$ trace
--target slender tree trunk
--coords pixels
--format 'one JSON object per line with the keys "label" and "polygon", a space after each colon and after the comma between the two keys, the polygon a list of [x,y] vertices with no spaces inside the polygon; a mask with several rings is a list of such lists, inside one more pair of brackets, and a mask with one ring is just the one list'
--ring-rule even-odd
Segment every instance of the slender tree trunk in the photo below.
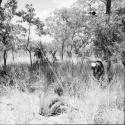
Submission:
{"label": "slender tree trunk", "polygon": [[106,0],[106,22],[108,26],[109,24],[111,11],[111,0]]}
{"label": "slender tree trunk", "polygon": [[62,47],[62,51],[61,56],[63,62],[64,50],[64,42],[63,40]]}
{"label": "slender tree trunk", "polygon": [[13,65],[15,61],[14,52],[12,48],[12,53],[13,63]]}
{"label": "slender tree trunk", "polygon": [[112,71],[111,67],[112,69],[112,64],[110,58],[107,62],[107,69],[108,81],[109,83],[111,81],[113,77]]}
{"label": "slender tree trunk", "polygon": [[121,61],[125,69],[125,52],[124,50],[121,54]]}
{"label": "slender tree trunk", "polygon": [[110,15],[111,11],[111,0],[106,0],[106,14]]}
{"label": "slender tree trunk", "polygon": [[107,49],[105,49],[103,50],[105,55],[104,59],[106,60],[107,66],[106,70],[108,82],[110,82],[112,79],[112,71],[111,67],[112,65],[111,58],[111,54],[109,50]]}
{"label": "slender tree trunk", "polygon": [[6,65],[7,59],[7,51],[5,49],[3,53],[4,66],[4,70],[6,70],[7,64]]}
{"label": "slender tree trunk", "polygon": [[30,64],[32,68],[32,58],[31,51],[27,51],[29,52],[30,60]]}
{"label": "slender tree trunk", "polygon": [[29,53],[30,59],[30,64],[32,68],[32,58],[31,51],[32,50],[28,49],[28,47],[30,43],[30,34],[31,28],[31,24],[29,22],[28,35],[26,48]]}
{"label": "slender tree trunk", "polygon": [[125,69],[125,61],[123,62],[122,63]]}
{"label": "slender tree trunk", "polygon": [[73,65],[74,67],[73,62],[73,57],[71,57],[72,63],[71,61],[72,65],[71,64],[72,72],[72,78],[73,76],[73,72],[74,68]]}
{"label": "slender tree trunk", "polygon": [[122,63],[125,69],[125,59],[123,60],[122,58]]}
{"label": "slender tree trunk", "polygon": [[0,0],[0,5],[1,7],[2,0]]}
{"label": "slender tree trunk", "polygon": [[[113,76],[111,67],[112,65],[111,58],[110,60],[111,56],[110,50],[106,50],[106,54],[108,58],[107,61],[107,68],[108,82],[110,82],[112,80]],[[107,17],[106,22],[108,26],[110,21],[111,7],[111,0],[106,0],[106,11]]]}

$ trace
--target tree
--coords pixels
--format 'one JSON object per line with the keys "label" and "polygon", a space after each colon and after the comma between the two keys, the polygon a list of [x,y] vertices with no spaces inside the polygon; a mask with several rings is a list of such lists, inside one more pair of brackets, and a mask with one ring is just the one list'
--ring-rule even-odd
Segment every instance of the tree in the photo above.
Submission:
{"label": "tree", "polygon": [[[119,23],[119,25],[121,29],[121,30],[123,33],[124,38],[122,39],[125,39],[125,7],[121,7],[117,9],[118,18],[117,19]],[[125,69],[125,40],[122,40],[124,41],[120,44],[120,48],[121,60],[124,66]]]}
{"label": "tree", "polygon": [[58,52],[60,52],[62,61],[63,61],[65,49],[66,42],[68,41],[70,35],[70,31],[66,24],[66,21],[63,19],[61,14],[63,13],[61,11],[63,10],[59,10],[54,12],[54,16],[51,16],[46,19],[47,24],[46,22],[46,24],[48,29],[48,31],[50,35],[51,36],[53,37],[55,41],[57,46],[58,46]]}
{"label": "tree", "polygon": [[72,52],[73,53],[69,55],[72,55],[74,53],[79,56],[82,52],[81,50],[85,47],[89,38],[90,32],[87,32],[91,29],[86,25],[86,21],[87,19],[85,15],[85,11],[81,11],[79,8],[73,7],[68,9],[64,8],[56,11],[54,14],[54,16],[49,17],[47,20],[47,26],[50,34],[55,40],[58,44],[58,51],[62,52],[61,53],[61,56],[62,60],[65,53],[69,54],[70,53]]}
{"label": "tree", "polygon": [[13,37],[13,42],[11,42],[12,49],[11,47],[13,61],[14,63],[14,52],[16,52],[20,49],[21,49],[22,44],[24,40],[23,39],[25,36],[26,32],[26,28],[19,24],[13,24],[12,27],[12,32],[11,33]]}
{"label": "tree", "polygon": [[[124,39],[124,32],[121,30],[124,29],[124,19],[119,19],[120,17],[116,14],[117,10],[119,14],[120,12],[123,13],[124,13],[124,9],[120,10],[118,11],[118,9],[121,8],[121,4],[123,8],[124,8],[123,5],[124,1],[116,0],[94,0],[88,1],[78,0],[76,4],[76,8],[77,7],[84,10],[89,11],[88,14],[83,15],[88,18],[86,22],[86,26],[91,27],[91,30],[88,30],[89,34],[90,32],[89,38],[91,39],[86,41],[90,43],[92,40],[92,46],[94,45],[94,47],[92,47],[95,55],[100,58],[107,62],[107,73],[109,77],[109,80],[112,76],[111,69],[112,61],[112,57],[116,57],[117,55],[121,54],[120,44],[123,43]],[[93,15],[89,12],[92,12],[93,9],[96,14],[94,15]],[[123,53],[122,55],[124,55]]]}
{"label": "tree", "polygon": [[103,0],[104,4],[105,2],[106,8],[106,15],[108,15],[103,18],[106,18],[106,21],[99,24],[97,26],[94,31],[95,33],[96,40],[94,41],[95,51],[97,56],[97,53],[100,53],[102,58],[107,62],[107,72],[109,83],[112,78],[112,74],[111,69],[112,61],[111,61],[113,56],[115,56],[119,54],[120,49],[119,45],[122,43],[123,39],[124,38],[123,33],[121,29],[121,25],[120,27],[119,22],[117,18],[117,17],[113,11],[111,13],[111,7],[113,0]]}
{"label": "tree", "polygon": [[106,14],[110,15],[111,13],[111,4],[112,0],[100,0],[105,4],[106,8]]}
{"label": "tree", "polygon": [[40,40],[36,46],[35,45],[34,52],[34,57],[35,55],[38,60],[39,60],[40,64],[44,65],[43,64],[47,61],[46,53],[47,54],[46,50],[46,46],[45,45],[41,43],[41,42]]}
{"label": "tree", "polygon": [[32,40],[31,39],[31,29],[33,25],[36,26],[37,30],[40,36],[43,32],[43,26],[44,26],[42,22],[41,23],[40,19],[35,17],[36,13],[35,15],[35,10],[32,5],[33,4],[28,4],[25,6],[26,10],[27,11],[23,11],[23,10],[18,12],[17,14],[16,12],[16,15],[21,17],[22,19],[21,23],[22,22],[26,22],[28,26],[26,34],[27,36],[27,40],[25,41],[23,46],[24,50],[28,51],[30,59],[30,64],[32,68],[32,52],[34,49],[33,44],[34,44]]}
{"label": "tree", "polygon": [[[45,46],[47,46],[46,49],[46,50],[48,53],[47,54],[50,58],[49,59],[51,60],[50,63],[51,61],[53,65],[56,64],[57,60],[57,58],[58,46],[57,46],[55,41],[52,41],[52,43],[49,43]],[[52,57],[50,57],[50,56],[51,56]]]}
{"label": "tree", "polygon": [[13,35],[11,34],[12,32],[12,26],[11,22],[15,14],[17,8],[17,4],[16,0],[8,0],[6,4],[5,2],[5,4],[2,11],[2,20],[0,28],[1,30],[0,35],[1,43],[0,43],[2,47],[3,54],[4,66],[5,71],[6,69],[7,54],[8,50],[10,50],[12,47]]}

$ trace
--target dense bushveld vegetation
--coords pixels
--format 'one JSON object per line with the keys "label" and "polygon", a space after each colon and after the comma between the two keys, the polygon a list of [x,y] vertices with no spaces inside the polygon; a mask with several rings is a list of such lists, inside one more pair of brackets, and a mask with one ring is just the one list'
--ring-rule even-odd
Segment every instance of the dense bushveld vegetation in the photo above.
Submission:
{"label": "dense bushveld vegetation", "polygon": [[[125,4],[124,0],[79,0],[69,8],[63,8],[54,12],[45,19],[44,23],[38,18],[37,18],[32,4],[26,5],[25,10],[17,10],[18,6],[17,0],[9,0],[4,5],[0,7],[0,49],[1,57],[0,61],[3,61],[0,67],[0,123],[96,123],[94,124],[124,123],[124,114],[125,110],[124,107],[125,103],[124,100],[125,78]],[[99,81],[94,78],[90,67],[90,64],[93,59],[93,55],[95,60],[102,60],[105,68],[104,79]],[[37,41],[32,38],[32,30],[36,27],[33,33],[36,34],[40,37],[48,35],[53,38],[51,43],[43,43],[43,41]],[[29,58],[29,63],[23,62],[19,62],[17,58],[21,53],[17,56],[15,55],[21,51],[22,55],[21,59],[24,60],[25,52]],[[44,116],[40,116],[38,111],[39,103],[39,99],[45,111],[43,114]],[[56,114],[57,110],[61,115],[54,118],[48,117],[44,117]],[[58,95],[57,87],[61,87],[63,95],[61,96]],[[17,17],[18,22],[13,22],[13,17]],[[12,108],[8,109],[3,106],[4,104]],[[8,63],[9,58],[12,58],[12,61]],[[112,82],[108,82],[110,78]],[[3,117],[8,117],[7,120]],[[23,25],[25,22],[27,26]],[[56,121],[58,117],[59,121]]]}

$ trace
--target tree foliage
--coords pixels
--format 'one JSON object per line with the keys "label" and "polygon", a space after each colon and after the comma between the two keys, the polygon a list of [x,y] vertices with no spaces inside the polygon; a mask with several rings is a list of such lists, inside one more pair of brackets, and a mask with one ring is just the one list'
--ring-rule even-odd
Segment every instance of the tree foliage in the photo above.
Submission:
{"label": "tree foliage", "polygon": [[22,44],[23,42],[22,46],[24,50],[28,51],[30,58],[30,62],[32,68],[32,53],[34,49],[35,45],[33,44],[35,44],[33,40],[31,38],[31,34],[32,26],[36,26],[36,30],[38,35],[40,35],[44,34],[43,29],[44,23],[43,25],[42,21],[39,20],[41,19],[34,17],[36,16],[35,11],[35,10],[32,5],[33,4],[28,4],[25,6],[26,10],[26,11],[23,10],[16,13],[16,15],[22,18],[23,19],[19,22],[26,22],[28,27],[28,29],[26,26],[27,31],[26,29],[26,33],[27,39],[22,40]]}
{"label": "tree foliage", "polygon": [[[53,59],[57,61],[56,56],[59,53],[62,60],[66,57],[72,58],[74,56],[80,57],[89,56],[93,54],[97,57],[102,59],[108,61],[115,57],[115,58],[121,56],[122,60],[124,60],[124,53],[125,49],[124,45],[125,31],[125,4],[124,0],[78,0],[69,8],[62,8],[54,11],[50,16],[45,19],[45,25],[36,15],[35,10],[32,4],[27,4],[24,9],[26,10],[16,11],[17,7],[17,0],[8,0],[5,4],[3,8],[0,8],[1,13],[0,16],[0,37],[1,41],[0,46],[1,44],[2,51],[7,50],[14,48],[21,48],[29,52],[30,60],[32,66],[32,55],[31,53],[35,51],[37,53],[36,49],[34,49],[36,46],[35,40],[31,37],[33,28],[35,25],[35,33],[40,37],[47,34],[53,38],[52,43],[49,47],[45,48],[47,52],[52,55]],[[20,21],[22,24],[16,24],[12,24],[11,22],[14,16],[22,17]],[[27,24],[26,28],[23,24],[23,22]],[[43,29],[46,28],[46,31]]]}
{"label": "tree foliage", "polygon": [[1,51],[3,52],[4,68],[6,69],[7,53],[9,50],[13,48],[13,44],[12,44],[14,40],[14,34],[12,33],[13,31],[13,24],[11,22],[16,12],[17,6],[17,1],[15,0],[8,0],[7,3],[5,3],[3,8],[1,8],[1,20],[0,25],[1,23],[0,28],[0,39],[1,43],[0,41]]}

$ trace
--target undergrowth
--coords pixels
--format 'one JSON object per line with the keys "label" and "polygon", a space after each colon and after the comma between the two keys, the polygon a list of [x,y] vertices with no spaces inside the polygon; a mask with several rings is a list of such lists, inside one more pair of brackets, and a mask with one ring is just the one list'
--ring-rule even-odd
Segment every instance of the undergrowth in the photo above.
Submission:
{"label": "undergrowth", "polygon": [[[53,73],[51,69],[48,65],[46,66],[39,65],[34,63],[32,68],[27,64],[22,64],[8,65],[7,70],[8,73],[10,77],[8,79],[8,84],[5,84],[5,82],[1,82],[0,87],[0,97],[7,95],[9,91],[13,90],[14,91],[20,91],[20,93],[28,93],[28,95],[32,95],[36,91],[39,89],[38,93],[42,92],[43,89],[39,87],[40,86],[47,89],[44,89],[47,96],[44,100],[46,101],[45,104],[49,104],[49,102],[52,103],[50,99],[54,97],[51,93],[50,91],[54,91],[53,87],[51,85],[55,86],[60,84],[57,83],[59,82],[62,84],[63,88],[63,101],[65,102],[72,107],[76,108],[76,110],[71,110],[67,112],[65,117],[64,123],[88,123],[103,124],[103,123],[107,124],[111,123],[113,124],[120,123],[124,123],[124,114],[125,110],[124,108],[125,102],[124,97],[124,93],[125,85],[124,87],[125,79],[124,77],[125,73],[124,67],[120,64],[113,64],[113,78],[110,84],[107,81],[107,75],[105,72],[105,76],[103,80],[104,81],[97,81],[93,76],[88,62],[84,63],[80,63],[74,64],[67,62],[62,62],[64,63],[59,63],[56,65],[52,65],[52,68],[55,73],[56,74],[50,74]],[[12,79],[13,83],[9,84]],[[21,122],[23,121],[19,122],[16,123],[22,123],[25,121]],[[51,87],[53,89],[50,89],[50,85]],[[19,119],[21,120],[21,115]],[[38,87],[35,88],[35,86],[38,86]],[[49,122],[45,122],[43,123],[47,123]],[[41,124],[41,119],[40,122]]]}

